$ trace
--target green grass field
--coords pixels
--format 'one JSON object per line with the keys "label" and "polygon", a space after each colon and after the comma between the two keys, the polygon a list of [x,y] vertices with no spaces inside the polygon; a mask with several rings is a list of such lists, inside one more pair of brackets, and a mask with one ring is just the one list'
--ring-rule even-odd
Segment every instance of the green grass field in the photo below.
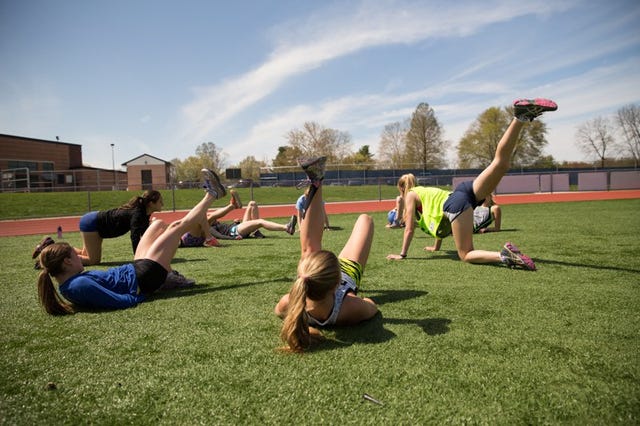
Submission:
{"label": "green grass field", "polygon": [[[496,250],[508,239],[532,256],[540,269],[535,273],[501,267],[469,265],[456,260],[452,239],[444,240],[441,253],[423,253],[422,247],[433,242],[422,234],[414,239],[408,258],[401,262],[385,261],[386,254],[399,251],[402,231],[384,229],[385,214],[375,213],[376,233],[361,292],[379,302],[381,315],[357,327],[326,330],[326,341],[302,356],[278,352],[280,320],[273,315],[273,306],[293,282],[300,247],[297,238],[265,231],[266,239],[225,242],[222,248],[179,249],[174,268],[199,282],[195,288],[161,295],[130,310],[81,314],[60,318],[48,316],[38,307],[35,286],[36,275],[30,253],[38,237],[6,237],[0,243],[2,300],[1,308],[0,415],[1,424],[436,424],[638,424],[640,420],[640,220],[640,200],[504,206],[504,232],[476,236],[476,247]],[[339,251],[357,215],[332,216],[331,225],[343,228],[325,233],[325,247]],[[104,260],[108,266],[130,261],[130,241],[124,237],[104,242]],[[364,392],[383,402],[382,406],[363,400]],[[79,245],[79,233],[68,233],[67,241]]]}

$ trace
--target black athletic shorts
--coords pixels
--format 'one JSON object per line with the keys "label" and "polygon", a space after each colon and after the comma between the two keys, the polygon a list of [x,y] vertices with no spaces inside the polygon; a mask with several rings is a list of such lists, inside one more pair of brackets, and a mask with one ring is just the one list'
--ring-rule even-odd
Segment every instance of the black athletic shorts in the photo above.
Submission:
{"label": "black athletic shorts", "polygon": [[465,181],[458,185],[445,202],[443,209],[446,217],[452,222],[464,211],[470,208],[474,208],[483,203],[484,199],[479,201],[477,200],[473,191],[473,181]]}
{"label": "black athletic shorts", "polygon": [[161,264],[149,259],[138,259],[133,262],[136,275],[138,282],[138,286],[141,292],[146,295],[153,293],[162,286],[166,279],[168,272]]}

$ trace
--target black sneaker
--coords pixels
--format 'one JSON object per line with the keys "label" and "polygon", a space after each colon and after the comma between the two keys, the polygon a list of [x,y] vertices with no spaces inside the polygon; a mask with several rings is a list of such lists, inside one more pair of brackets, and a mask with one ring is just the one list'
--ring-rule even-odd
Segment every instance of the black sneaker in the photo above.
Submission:
{"label": "black sneaker", "polygon": [[193,287],[196,283],[195,280],[187,278],[177,271],[173,270],[168,273],[164,283],[162,285],[159,290],[167,290],[187,288]]}
{"label": "black sneaker", "polygon": [[211,195],[216,199],[223,198],[226,194],[226,190],[221,183],[219,178],[217,174],[209,169],[203,168],[201,171],[203,178],[203,189]]}
{"label": "black sneaker", "polygon": [[295,233],[297,222],[297,217],[296,215],[292,215],[290,221],[287,223],[286,228],[286,232],[292,235]]}
{"label": "black sneaker", "polygon": [[317,157],[305,159],[298,159],[298,163],[303,169],[307,175],[312,184],[317,186],[324,178],[325,167],[327,156],[323,156],[321,157]]}
{"label": "black sneaker", "polygon": [[[47,236],[42,239],[40,243],[36,245],[32,253],[32,259],[34,259],[39,256],[39,255],[44,248],[50,245],[55,243],[55,241],[49,236]],[[40,268],[35,268],[38,269]]]}
{"label": "black sneaker", "polygon": [[264,234],[262,234],[260,230],[257,230],[252,234],[254,238],[262,239],[265,238]]}
{"label": "black sneaker", "polygon": [[557,104],[552,100],[540,98],[534,99],[519,99],[513,102],[514,110],[514,116],[520,121],[532,121],[543,113],[549,111],[553,111],[557,110]]}

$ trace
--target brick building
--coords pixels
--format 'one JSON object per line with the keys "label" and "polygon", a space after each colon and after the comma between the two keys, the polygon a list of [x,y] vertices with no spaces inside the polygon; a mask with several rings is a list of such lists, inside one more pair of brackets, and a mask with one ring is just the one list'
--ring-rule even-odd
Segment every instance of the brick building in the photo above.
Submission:
{"label": "brick building", "polygon": [[4,134],[0,134],[0,169],[2,173],[1,191],[57,191],[90,190],[110,190],[116,187],[125,188],[126,172],[84,166],[82,156],[82,146],[78,144],[38,139]]}
{"label": "brick building", "polygon": [[143,154],[122,164],[127,168],[127,190],[166,189],[171,181],[170,174],[172,163],[147,154]]}

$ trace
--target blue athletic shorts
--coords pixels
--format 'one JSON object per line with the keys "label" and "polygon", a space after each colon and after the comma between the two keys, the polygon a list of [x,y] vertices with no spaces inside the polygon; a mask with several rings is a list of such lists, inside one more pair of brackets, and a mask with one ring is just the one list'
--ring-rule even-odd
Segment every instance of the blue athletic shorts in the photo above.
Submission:
{"label": "blue athletic shorts", "polygon": [[389,224],[393,224],[397,219],[397,213],[395,209],[388,211],[388,218],[387,216],[388,222]]}
{"label": "blue athletic shorts", "polygon": [[79,227],[80,231],[85,232],[97,232],[97,221],[98,211],[94,211],[85,214],[81,218],[79,223]]}
{"label": "blue athletic shorts", "polygon": [[446,217],[452,222],[464,211],[470,208],[474,208],[481,204],[484,200],[477,201],[473,189],[473,181],[465,181],[458,185],[453,192],[447,199],[444,204],[443,209]]}

